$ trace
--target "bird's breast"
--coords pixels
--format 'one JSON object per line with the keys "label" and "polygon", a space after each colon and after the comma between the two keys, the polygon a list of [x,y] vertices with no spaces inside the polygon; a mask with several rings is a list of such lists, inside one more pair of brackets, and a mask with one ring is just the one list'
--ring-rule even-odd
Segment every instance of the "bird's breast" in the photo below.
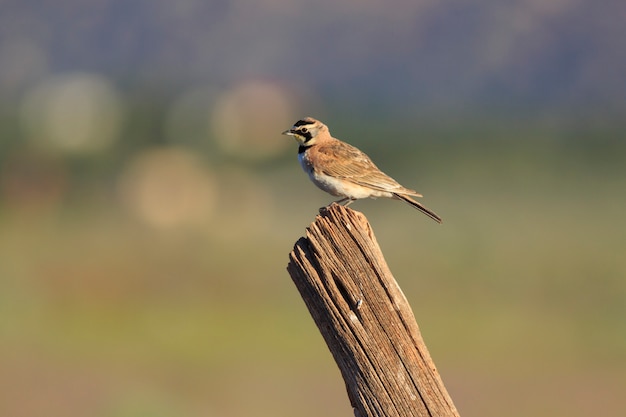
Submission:
{"label": "bird's breast", "polygon": [[298,159],[300,164],[302,168],[307,174],[311,175],[313,170],[313,165],[308,157],[308,156],[307,152],[303,152],[298,154]]}
{"label": "bird's breast", "polygon": [[298,159],[303,169],[308,175],[310,179],[316,186],[332,195],[347,197],[354,199],[381,196],[388,196],[389,193],[376,191],[370,188],[361,186],[349,181],[344,180],[330,175],[324,174],[322,170],[316,170],[314,160],[315,154],[312,159],[308,151],[298,154]]}

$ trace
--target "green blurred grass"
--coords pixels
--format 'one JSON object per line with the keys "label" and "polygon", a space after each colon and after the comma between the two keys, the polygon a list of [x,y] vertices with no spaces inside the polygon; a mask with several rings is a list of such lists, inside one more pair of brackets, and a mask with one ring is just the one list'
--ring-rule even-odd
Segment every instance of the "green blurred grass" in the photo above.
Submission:
{"label": "green blurred grass", "polygon": [[[351,415],[342,379],[285,270],[288,251],[329,197],[312,187],[291,154],[264,164],[229,161],[216,169],[218,174],[235,166],[266,192],[269,203],[242,208],[246,198],[222,187],[216,217],[206,229],[156,230],[137,221],[109,192],[109,182],[96,179],[88,184],[92,192],[76,195],[48,211],[24,211],[4,204],[0,217],[0,414],[16,416],[55,415],[138,416]],[[445,217],[441,226],[394,201],[361,201],[351,207],[367,214],[391,268],[412,305],[429,349],[462,416],[552,416],[621,415],[626,406],[623,396],[626,376],[626,168],[618,155],[625,150],[619,143],[604,141],[597,146],[538,137],[528,141],[478,139],[442,140],[403,145],[401,154],[389,144],[367,140],[358,145],[374,157],[382,169],[425,195],[424,203]]]}

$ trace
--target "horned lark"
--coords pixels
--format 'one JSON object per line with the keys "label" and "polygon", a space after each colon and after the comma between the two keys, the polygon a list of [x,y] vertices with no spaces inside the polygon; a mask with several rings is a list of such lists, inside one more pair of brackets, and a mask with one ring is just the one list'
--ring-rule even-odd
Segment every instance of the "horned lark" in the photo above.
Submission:
{"label": "horned lark", "polygon": [[344,142],[332,137],[327,126],[318,120],[308,117],[298,121],[289,129],[282,133],[294,137],[299,144],[298,155],[301,166],[315,185],[332,195],[344,197],[336,203],[343,203],[347,206],[357,199],[385,197],[404,201],[439,223],[443,220],[439,216],[410,197],[422,197],[422,195],[411,189],[405,188],[393,179],[382,172],[371,160],[368,156],[358,149]]}

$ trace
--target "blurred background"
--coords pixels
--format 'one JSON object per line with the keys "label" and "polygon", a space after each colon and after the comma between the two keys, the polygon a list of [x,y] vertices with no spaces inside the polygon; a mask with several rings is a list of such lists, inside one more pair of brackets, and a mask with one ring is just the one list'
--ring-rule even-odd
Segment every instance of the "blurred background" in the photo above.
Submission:
{"label": "blurred background", "polygon": [[13,417],[256,416],[352,416],[340,374],[285,269],[289,251],[322,206],[333,199],[311,185],[297,163],[295,142],[279,134],[307,114],[325,121],[335,136],[360,147],[389,175],[426,195],[422,201],[445,219],[441,227],[398,201],[359,201],[351,207],[367,214],[392,271],[411,303],[427,345],[462,416],[622,416],[626,410],[626,52],[625,1],[534,0],[455,2],[423,1],[143,0],[47,1],[3,0],[0,4],[0,415]]}

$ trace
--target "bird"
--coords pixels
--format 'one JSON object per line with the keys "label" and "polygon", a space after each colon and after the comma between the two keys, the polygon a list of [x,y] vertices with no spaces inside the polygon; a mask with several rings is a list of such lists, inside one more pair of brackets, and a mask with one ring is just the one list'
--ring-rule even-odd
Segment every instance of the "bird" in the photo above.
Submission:
{"label": "bird", "polygon": [[406,188],[380,170],[364,152],[349,144],[333,137],[325,124],[311,117],[306,117],[299,120],[289,129],[281,134],[294,137],[299,145],[298,152],[298,157],[300,164],[311,180],[316,186],[334,196],[343,197],[335,203],[347,206],[358,199],[384,197],[403,201],[420,211],[438,223],[442,223],[441,217],[410,197],[423,197],[413,189]]}

